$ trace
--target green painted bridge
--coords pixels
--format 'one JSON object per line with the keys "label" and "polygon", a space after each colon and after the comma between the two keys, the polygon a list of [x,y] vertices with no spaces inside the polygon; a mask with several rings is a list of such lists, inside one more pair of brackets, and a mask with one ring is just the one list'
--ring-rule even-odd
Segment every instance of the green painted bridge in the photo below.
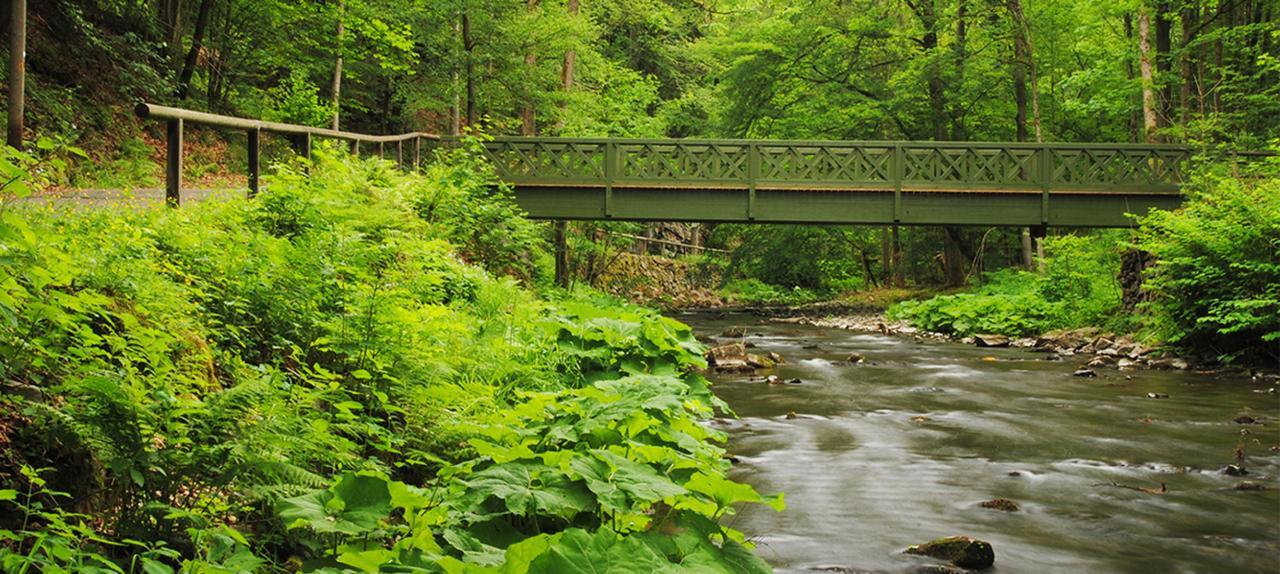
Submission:
{"label": "green painted bridge", "polygon": [[[484,141],[485,152],[496,167],[498,179],[514,188],[516,201],[531,217],[544,219],[851,224],[1118,227],[1133,225],[1130,215],[1179,206],[1194,150],[1185,146],[1129,144],[1044,144],[965,142],[897,142],[499,137]],[[247,132],[250,194],[259,190],[261,137],[269,132],[289,138],[300,154],[310,154],[312,138],[344,139],[358,154],[362,144],[383,156],[390,145],[402,167],[417,167],[424,147],[457,145],[457,140],[424,133],[377,136],[231,117],[143,103],[136,108],[138,117],[167,122],[166,203],[177,206],[181,197],[184,125],[191,123]]]}
{"label": "green painted bridge", "polygon": [[514,189],[516,201],[531,217],[544,219],[756,222],[769,223],[1123,227],[1134,224],[1128,214],[1144,214],[1151,208],[1173,209],[1181,203],[1181,187],[1193,154],[1190,147],[1130,144],[1068,144],[723,140],[669,140],[499,137],[485,143],[486,153],[497,167],[498,177]]}

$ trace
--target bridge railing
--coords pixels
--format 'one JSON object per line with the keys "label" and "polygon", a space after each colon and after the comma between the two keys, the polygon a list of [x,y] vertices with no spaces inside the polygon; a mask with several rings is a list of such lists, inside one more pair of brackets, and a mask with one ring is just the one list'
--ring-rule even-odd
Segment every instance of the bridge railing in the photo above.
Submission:
{"label": "bridge railing", "polygon": [[795,189],[845,191],[991,191],[1041,193],[1051,191],[1177,194],[1185,179],[1193,148],[1173,145],[1115,144],[1024,144],[969,142],[874,142],[702,140],[579,139],[527,137],[498,137],[486,143],[486,149],[502,180],[518,185],[537,186],[646,187],[697,187],[749,189]]}
{"label": "bridge railing", "polygon": [[385,155],[385,146],[390,143],[396,145],[397,163],[404,164],[406,143],[412,143],[413,166],[417,166],[421,158],[423,140],[437,141],[441,138],[434,134],[418,132],[387,136],[379,136],[284,123],[263,121],[201,112],[140,102],[134,110],[139,118],[166,122],[166,204],[177,207],[181,199],[184,131],[187,123],[220,128],[245,131],[247,135],[248,161],[248,184],[250,196],[260,190],[261,160],[261,138],[263,133],[274,133],[289,137],[297,153],[310,158],[313,138],[317,137],[349,141],[357,154],[361,143],[376,145],[380,156]]}

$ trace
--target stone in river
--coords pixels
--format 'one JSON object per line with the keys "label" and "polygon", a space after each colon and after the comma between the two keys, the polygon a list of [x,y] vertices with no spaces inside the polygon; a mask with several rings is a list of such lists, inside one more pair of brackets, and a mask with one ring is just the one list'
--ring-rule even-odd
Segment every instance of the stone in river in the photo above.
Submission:
{"label": "stone in river", "polygon": [[989,347],[993,348],[998,347],[1008,347],[1010,344],[1010,339],[1006,336],[991,334],[981,334],[974,337],[974,343],[979,347]]}
{"label": "stone in river", "polygon": [[1248,425],[1259,424],[1257,419],[1251,416],[1247,415],[1241,415],[1232,420],[1235,424]]}
{"label": "stone in river", "polygon": [[905,553],[928,556],[949,562],[954,565],[971,569],[984,569],[992,566],[995,558],[994,551],[991,545],[987,542],[964,536],[952,536],[931,541],[924,544],[908,547]]}
{"label": "stone in river", "polygon": [[770,375],[766,378],[765,382],[772,385],[778,384],[782,384],[782,380],[776,375]]}
{"label": "stone in river", "polygon": [[730,338],[743,338],[746,336],[746,332],[744,328],[740,327],[731,327],[724,330],[720,335],[721,337]]}
{"label": "stone in river", "polygon": [[1151,392],[1147,393],[1147,397],[1151,399],[1164,399],[1169,397],[1169,395],[1164,393],[1159,393]]}
{"label": "stone in river", "polygon": [[864,360],[864,356],[856,352],[849,355],[846,360],[850,364],[861,364]]}
{"label": "stone in river", "polygon": [[754,372],[755,368],[748,363],[749,358],[742,343],[733,343],[710,348],[705,355],[711,367],[720,372]]}
{"label": "stone in river", "polygon": [[984,508],[1009,512],[1016,512],[1020,510],[1020,506],[1014,501],[1004,498],[996,498],[981,503],[980,506]]}
{"label": "stone in river", "polygon": [[1089,378],[1098,376],[1096,372],[1090,369],[1079,369],[1072,374],[1072,376],[1079,377],[1085,377]]}
{"label": "stone in river", "polygon": [[1245,481],[1237,484],[1233,487],[1234,490],[1241,491],[1265,491],[1266,487],[1259,483]]}
{"label": "stone in river", "polygon": [[1248,474],[1248,470],[1244,468],[1237,465],[1228,465],[1221,470],[1222,474],[1230,476],[1243,476]]}
{"label": "stone in river", "polygon": [[800,379],[798,378],[794,378],[788,381],[787,380],[787,384],[796,385],[802,384],[804,382]]}

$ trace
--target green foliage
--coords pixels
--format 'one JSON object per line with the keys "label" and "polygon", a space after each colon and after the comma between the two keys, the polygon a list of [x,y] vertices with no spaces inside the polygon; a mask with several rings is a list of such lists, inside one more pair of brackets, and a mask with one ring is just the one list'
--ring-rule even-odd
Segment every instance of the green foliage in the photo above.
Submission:
{"label": "green foliage", "polygon": [[[511,278],[493,274],[539,259],[536,226],[521,219],[505,194],[482,191],[488,168],[468,155],[445,155],[421,176],[403,175],[381,161],[358,161],[320,148],[308,174],[284,165],[254,200],[209,201],[175,210],[93,210],[8,202],[0,206],[0,378],[41,398],[0,401],[0,420],[16,420],[0,470],[1,498],[12,498],[35,479],[17,477],[16,466],[50,467],[39,483],[88,505],[95,519],[89,528],[57,494],[40,494],[24,507],[40,511],[29,525],[0,514],[0,527],[11,533],[0,545],[0,560],[47,571],[93,563],[109,571],[255,571],[288,552],[304,555],[307,570],[420,566],[428,571],[491,570],[551,572],[567,563],[621,556],[709,562],[762,564],[742,548],[742,536],[715,524],[735,503],[767,500],[724,479],[720,436],[699,423],[717,404],[698,373],[702,350],[686,325],[613,301],[570,297],[555,304],[539,300]],[[648,524],[703,518],[699,550],[688,540],[676,548]],[[10,153],[11,197],[21,191],[34,157]],[[506,233],[477,233],[476,225],[498,227]]]}
{"label": "green foliage", "polygon": [[819,296],[810,290],[799,287],[793,287],[789,289],[765,283],[755,278],[729,281],[719,292],[728,300],[739,303],[774,305],[789,305],[809,303],[818,300]]}
{"label": "green foliage", "polygon": [[1046,238],[1044,270],[1039,273],[1005,270],[988,274],[981,285],[970,292],[937,296],[927,300],[902,302],[890,308],[889,317],[908,320],[918,327],[932,331],[965,336],[982,333],[1028,336],[1054,330],[1107,324],[1120,303],[1120,290],[1115,277],[1119,261],[1117,245],[1125,243],[1124,232],[1096,232],[1086,236],[1064,235]]}
{"label": "green foliage", "polygon": [[1138,246],[1155,256],[1156,262],[1146,286],[1157,296],[1148,306],[1156,318],[1155,330],[1162,338],[1187,350],[1231,361],[1280,361],[1280,164],[1271,159],[1250,178],[1237,177],[1229,165],[1216,166],[1197,175],[1194,193],[1182,209],[1172,212],[1154,212],[1143,218]]}

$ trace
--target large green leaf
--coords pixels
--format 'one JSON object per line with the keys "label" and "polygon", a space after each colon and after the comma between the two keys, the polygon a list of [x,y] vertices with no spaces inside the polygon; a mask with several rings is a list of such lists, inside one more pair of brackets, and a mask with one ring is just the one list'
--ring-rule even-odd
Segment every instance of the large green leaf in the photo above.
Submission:
{"label": "large green leaf", "polygon": [[279,513],[288,528],[306,527],[321,533],[340,533],[354,536],[367,534],[378,528],[381,520],[389,516],[392,509],[390,492],[387,479],[378,476],[348,473],[341,476],[337,484],[330,488],[283,500],[279,504]]}

